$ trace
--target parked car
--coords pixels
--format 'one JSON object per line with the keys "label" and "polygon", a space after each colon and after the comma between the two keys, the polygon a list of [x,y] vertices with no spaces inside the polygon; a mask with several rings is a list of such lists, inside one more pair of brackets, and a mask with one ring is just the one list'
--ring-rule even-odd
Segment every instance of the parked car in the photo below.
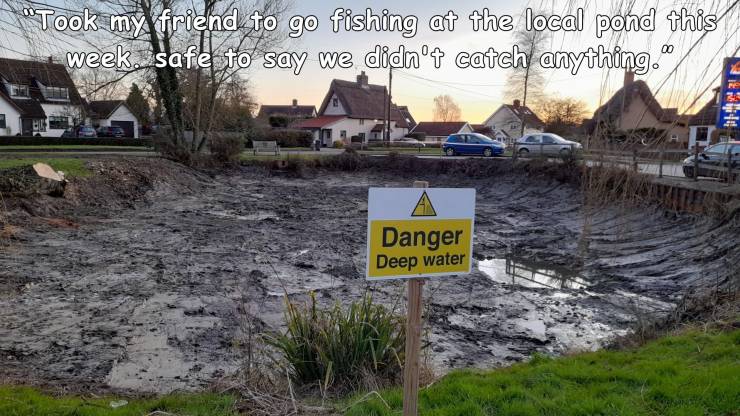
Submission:
{"label": "parked car", "polygon": [[567,140],[553,133],[535,133],[524,135],[516,141],[516,148],[519,156],[525,157],[531,154],[559,156],[567,155],[582,150],[582,145],[577,142]]}
{"label": "parked car", "polygon": [[69,128],[64,131],[61,137],[63,138],[68,137],[96,138],[97,136],[96,132],[94,128],[90,126],[81,125],[75,127]]}
{"label": "parked car", "polygon": [[504,144],[481,134],[475,133],[467,133],[463,134],[454,134],[449,136],[443,145],[443,151],[447,156],[464,155],[481,155],[487,157],[503,155],[505,148]]}
{"label": "parked car", "polygon": [[426,147],[425,143],[422,142],[416,139],[407,137],[403,137],[405,138],[400,138],[393,141],[393,143],[397,144],[398,145],[412,147]]}
{"label": "parked car", "polygon": [[[735,172],[732,176],[737,177],[740,175],[740,141],[731,141],[713,145],[706,148],[703,152],[699,154],[698,169],[698,176],[721,178],[727,177],[727,173],[728,163]],[[693,178],[696,165],[696,156],[692,155],[683,161],[683,172],[686,177]]]}
{"label": "parked car", "polygon": [[125,132],[124,129],[118,126],[102,126],[97,129],[97,137],[110,137],[121,138],[125,136]]}

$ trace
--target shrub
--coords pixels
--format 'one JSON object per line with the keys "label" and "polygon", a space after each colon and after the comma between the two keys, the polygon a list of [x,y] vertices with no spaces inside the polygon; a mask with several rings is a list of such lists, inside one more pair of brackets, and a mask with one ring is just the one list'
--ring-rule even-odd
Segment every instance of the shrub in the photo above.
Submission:
{"label": "shrub", "polygon": [[8,146],[31,145],[38,146],[61,145],[89,145],[112,146],[143,146],[152,147],[152,139],[114,138],[107,138],[103,137],[95,138],[81,138],[41,137],[37,136],[33,137],[16,135],[17,136],[0,136],[0,146]]}
{"label": "shrub", "polygon": [[222,165],[232,165],[237,163],[244,148],[244,137],[239,134],[213,134],[208,143],[211,154],[215,162]]}
{"label": "shrub", "polygon": [[313,135],[310,131],[304,130],[276,129],[272,130],[269,130],[264,133],[264,138],[252,138],[253,141],[259,140],[274,141],[281,147],[311,147],[313,140]]}
{"label": "shrub", "polygon": [[334,141],[332,145],[332,147],[336,149],[340,149],[344,148],[344,142],[340,141]]}
{"label": "shrub", "polygon": [[327,309],[319,309],[314,293],[304,307],[297,307],[288,300],[286,304],[287,331],[283,334],[267,337],[267,344],[277,348],[283,355],[292,378],[301,383],[307,384],[319,382],[325,388],[338,384],[344,389],[356,388],[368,375],[383,379],[394,379],[402,372],[405,341],[405,321],[381,305],[375,304],[371,296],[367,295],[359,302],[353,302],[345,309],[338,303]]}

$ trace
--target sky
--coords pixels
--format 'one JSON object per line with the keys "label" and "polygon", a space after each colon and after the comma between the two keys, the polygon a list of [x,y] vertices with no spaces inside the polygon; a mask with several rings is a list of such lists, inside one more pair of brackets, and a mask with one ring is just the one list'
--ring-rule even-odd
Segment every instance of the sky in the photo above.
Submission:
{"label": "sky", "polygon": [[[366,71],[372,84],[387,85],[388,69],[367,69],[363,57],[377,44],[389,46],[392,50],[402,45],[408,50],[419,51],[423,45],[441,48],[446,54],[441,68],[435,69],[429,58],[422,58],[420,69],[402,69],[394,71],[393,86],[394,103],[409,106],[417,121],[430,121],[433,116],[433,97],[443,94],[450,94],[461,107],[463,120],[480,124],[505,101],[505,86],[509,69],[460,69],[455,66],[454,57],[460,52],[483,52],[492,47],[497,50],[510,50],[512,43],[511,32],[473,32],[467,15],[487,7],[497,15],[511,14],[518,25],[527,7],[558,15],[573,13],[575,7],[585,6],[584,31],[579,33],[555,32],[546,45],[546,50],[579,52],[602,44],[609,50],[617,45],[634,53],[648,52],[659,67],[636,77],[646,81],[664,106],[694,111],[709,99],[708,89],[719,84],[722,57],[732,55],[740,44],[740,35],[734,26],[740,19],[740,8],[737,4],[713,32],[672,32],[665,17],[668,12],[681,7],[679,0],[651,0],[634,3],[632,12],[639,15],[655,7],[657,18],[655,31],[606,33],[602,39],[596,38],[593,20],[596,14],[612,15],[623,11],[625,1],[553,0],[459,0],[453,3],[439,0],[313,1],[295,0],[289,14],[314,15],[319,19],[319,29],[284,44],[283,51],[309,52],[309,59],[299,76],[288,69],[264,69],[257,63],[242,72],[259,104],[288,104],[295,98],[302,104],[320,105],[332,79],[354,80],[359,71]],[[584,101],[592,112],[623,84],[623,69],[582,68],[575,77],[568,69],[547,70],[544,75],[546,81],[543,92],[548,96],[569,97]],[[368,6],[377,14],[387,8],[391,14],[416,15],[419,19],[417,36],[409,39],[398,33],[357,32],[331,32],[329,18],[338,7],[350,9],[356,14],[362,14]],[[0,56],[22,57],[26,54],[39,55],[63,52],[72,46],[62,44],[32,45],[30,49],[10,31],[0,31]],[[319,51],[348,51],[354,55],[354,67],[349,69],[321,69],[317,61]],[[452,8],[460,17],[453,32],[433,32],[428,27],[428,19],[435,14],[446,14]],[[707,14],[724,11],[734,0],[701,0],[686,2],[693,13],[698,6]],[[672,53],[660,53],[665,44],[674,46]],[[47,0],[56,5],[64,0]]]}

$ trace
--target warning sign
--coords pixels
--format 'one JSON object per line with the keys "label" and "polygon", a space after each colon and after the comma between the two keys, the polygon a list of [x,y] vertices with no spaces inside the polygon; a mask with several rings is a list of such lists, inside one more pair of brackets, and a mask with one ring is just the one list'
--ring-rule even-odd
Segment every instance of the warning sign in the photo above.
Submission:
{"label": "warning sign", "polygon": [[435,216],[437,215],[426,192],[424,192],[411,215],[415,217],[422,216]]}
{"label": "warning sign", "polygon": [[470,273],[475,205],[475,189],[407,188],[370,188],[368,203],[368,249],[367,278],[371,280],[409,278]]}

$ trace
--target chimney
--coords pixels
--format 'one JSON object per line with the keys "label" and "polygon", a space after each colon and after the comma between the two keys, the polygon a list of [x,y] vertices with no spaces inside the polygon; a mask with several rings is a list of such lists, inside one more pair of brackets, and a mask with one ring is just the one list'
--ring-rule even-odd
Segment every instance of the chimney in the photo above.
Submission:
{"label": "chimney", "polygon": [[298,105],[298,101],[297,99],[293,99],[292,101],[292,105],[293,107],[297,107]]}
{"label": "chimney", "polygon": [[721,103],[721,87],[717,87],[713,89],[715,104],[718,105]]}
{"label": "chimney", "polygon": [[368,86],[368,77],[365,72],[366,71],[362,71],[360,75],[357,76],[357,82],[360,86],[364,87]]}
{"label": "chimney", "polygon": [[516,99],[513,102],[513,106],[516,108],[520,107],[521,103],[520,100]]}
{"label": "chimney", "polygon": [[635,73],[629,68],[628,67],[625,71],[624,80],[624,86],[626,86],[634,82],[635,80]]}

